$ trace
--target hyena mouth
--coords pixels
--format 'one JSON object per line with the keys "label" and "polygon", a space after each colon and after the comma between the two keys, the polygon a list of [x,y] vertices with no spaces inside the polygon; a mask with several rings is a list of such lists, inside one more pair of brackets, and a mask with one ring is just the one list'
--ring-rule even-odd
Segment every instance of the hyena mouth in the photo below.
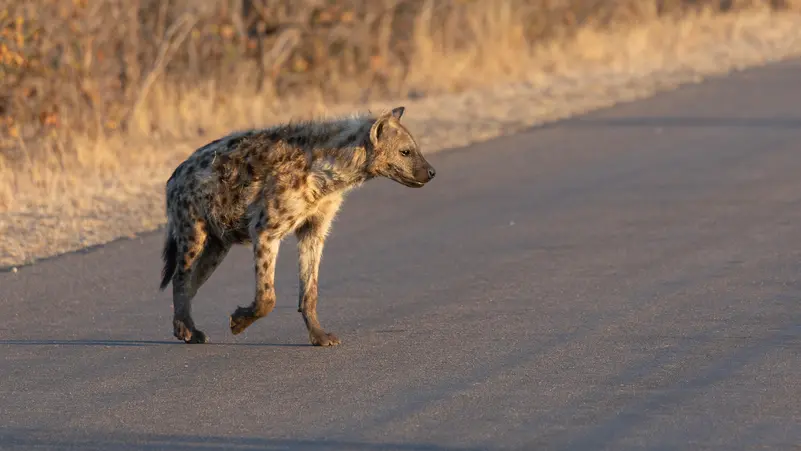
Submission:
{"label": "hyena mouth", "polygon": [[425,183],[413,180],[411,180],[404,182],[404,185],[408,186],[406,187],[418,188],[422,187],[426,184]]}
{"label": "hyena mouth", "polygon": [[393,173],[391,178],[397,182],[407,187],[416,188],[420,188],[426,184],[417,180],[413,178],[406,177],[402,175],[402,171],[395,165],[391,165],[392,173]]}
{"label": "hyena mouth", "polygon": [[403,177],[397,177],[395,180],[403,185],[407,187],[416,188],[424,187],[425,183],[421,182],[414,179],[411,179]]}

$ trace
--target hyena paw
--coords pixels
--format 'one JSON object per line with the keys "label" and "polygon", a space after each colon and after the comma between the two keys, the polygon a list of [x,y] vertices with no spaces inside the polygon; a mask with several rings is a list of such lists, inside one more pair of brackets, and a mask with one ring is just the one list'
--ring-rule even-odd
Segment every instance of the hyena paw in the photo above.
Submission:
{"label": "hyena paw", "polygon": [[336,335],[332,333],[327,333],[320,329],[314,329],[309,332],[310,341],[312,345],[317,346],[335,346],[341,343],[340,339]]}
{"label": "hyena paw", "polygon": [[178,339],[190,344],[199,344],[208,343],[209,340],[205,333],[196,329],[190,329],[183,321],[175,320],[174,322],[174,336]]}
{"label": "hyena paw", "polygon": [[238,307],[234,313],[229,318],[229,326],[232,334],[236,335],[242,332],[259,318],[252,312],[252,309],[245,307]]}

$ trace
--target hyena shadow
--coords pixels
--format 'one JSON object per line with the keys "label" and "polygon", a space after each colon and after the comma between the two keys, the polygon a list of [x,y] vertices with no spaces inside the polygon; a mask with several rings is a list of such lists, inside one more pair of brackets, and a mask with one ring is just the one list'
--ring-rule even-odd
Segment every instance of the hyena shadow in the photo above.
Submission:
{"label": "hyena shadow", "polygon": [[[108,339],[72,339],[68,340],[62,339],[0,339],[0,346],[46,346],[109,347],[150,347],[157,346],[174,345],[175,341],[161,340],[140,340]],[[312,347],[312,344],[285,343],[245,343],[233,342],[231,343],[208,343],[209,345],[218,346],[257,347]]]}

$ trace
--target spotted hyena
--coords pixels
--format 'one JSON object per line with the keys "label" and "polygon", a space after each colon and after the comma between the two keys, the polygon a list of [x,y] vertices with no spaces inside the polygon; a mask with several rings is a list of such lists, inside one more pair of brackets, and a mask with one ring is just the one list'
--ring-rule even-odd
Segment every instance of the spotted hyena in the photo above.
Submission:
{"label": "spotted hyena", "polygon": [[421,188],[435,176],[435,170],[424,158],[413,136],[400,122],[404,106],[379,115],[360,115],[332,120],[290,123],[264,129],[232,133],[198,149],[176,168],[166,184],[166,210],[168,221],[163,257],[162,290],[172,281],[174,314],[173,323],[175,337],[188,343],[208,343],[206,335],[196,327],[191,315],[191,302],[197,291],[216,269],[234,244],[252,244],[255,264],[255,299],[248,307],[239,307],[229,316],[231,333],[239,334],[255,321],[269,314],[275,306],[274,273],[280,241],[293,231],[298,239],[300,287],[298,305],[313,345],[328,346],[339,344],[341,340],[323,329],[317,317],[318,270],[326,236],[346,192],[375,177],[383,176],[409,187]]}

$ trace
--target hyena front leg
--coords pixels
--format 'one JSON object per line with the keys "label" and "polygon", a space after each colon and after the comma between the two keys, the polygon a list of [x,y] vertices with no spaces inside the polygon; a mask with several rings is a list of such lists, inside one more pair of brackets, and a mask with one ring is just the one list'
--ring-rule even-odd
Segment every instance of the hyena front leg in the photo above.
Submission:
{"label": "hyena front leg", "polygon": [[315,346],[334,346],[340,344],[340,340],[335,334],[326,332],[321,325],[317,317],[316,309],[318,298],[318,283],[319,267],[326,237],[334,215],[339,206],[339,202],[333,202],[319,214],[311,217],[295,232],[298,239],[299,267],[299,300],[298,311],[302,313],[302,317],[307,328],[311,344]]}
{"label": "hyena front leg", "polygon": [[255,266],[256,283],[255,290],[255,298],[252,304],[247,307],[238,306],[234,313],[230,316],[229,323],[231,331],[236,336],[258,319],[268,315],[274,308],[276,300],[274,281],[275,265],[280,244],[280,237],[275,234],[273,230],[257,228],[252,237]]}

